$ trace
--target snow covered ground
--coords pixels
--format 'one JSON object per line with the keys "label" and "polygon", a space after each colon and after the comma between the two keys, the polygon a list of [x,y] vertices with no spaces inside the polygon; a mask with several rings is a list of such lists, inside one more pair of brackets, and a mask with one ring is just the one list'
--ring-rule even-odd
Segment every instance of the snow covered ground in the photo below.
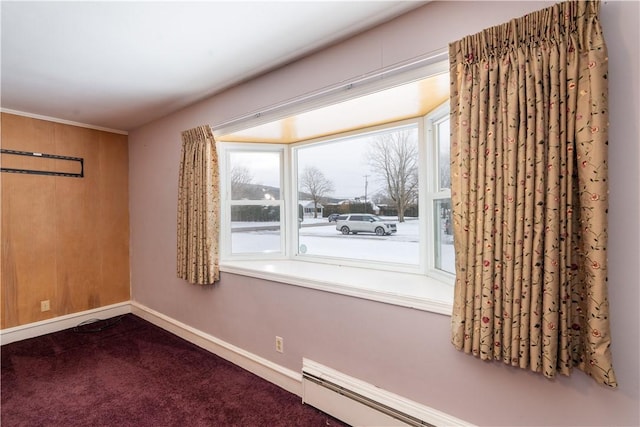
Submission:
{"label": "snow covered ground", "polygon": [[[326,218],[305,218],[299,231],[299,252],[308,255],[324,256],[405,264],[419,264],[419,225],[417,219],[410,219],[402,223],[398,223],[398,232],[388,236],[378,236],[374,234],[362,233],[355,235],[343,235],[336,229],[335,222],[328,222]],[[248,253],[280,251],[280,233],[277,228],[278,223],[233,222],[232,227],[232,252],[237,253]],[[443,240],[440,246],[441,260],[441,269],[454,272],[454,253],[453,246],[450,236],[443,236]]]}

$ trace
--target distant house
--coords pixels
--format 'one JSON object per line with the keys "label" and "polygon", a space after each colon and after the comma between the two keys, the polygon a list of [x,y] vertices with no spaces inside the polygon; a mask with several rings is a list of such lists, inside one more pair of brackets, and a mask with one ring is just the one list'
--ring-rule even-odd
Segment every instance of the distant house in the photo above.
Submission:
{"label": "distant house", "polygon": [[[313,218],[314,216],[314,202],[310,200],[300,200],[299,203],[303,210],[303,216],[306,218]],[[317,210],[317,217],[322,218],[323,216],[324,206],[319,203],[315,207]]]}

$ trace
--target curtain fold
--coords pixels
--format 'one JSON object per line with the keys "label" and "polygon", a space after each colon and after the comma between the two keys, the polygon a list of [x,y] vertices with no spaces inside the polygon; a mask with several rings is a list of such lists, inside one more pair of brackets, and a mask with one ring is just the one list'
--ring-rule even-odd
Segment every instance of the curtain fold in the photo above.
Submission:
{"label": "curtain fold", "polygon": [[218,162],[214,136],[210,126],[202,126],[182,132],[182,148],[179,172],[177,229],[177,276],[194,284],[211,284],[219,280],[219,217],[220,207]]}
{"label": "curtain fold", "polygon": [[607,52],[598,18],[600,2],[564,2],[470,36],[450,44],[451,112],[451,168],[456,278],[451,340],[456,348],[484,360],[496,360],[553,377],[558,373],[568,375],[576,366],[604,385],[617,386],[611,360],[607,286],[607,147],[608,143]]}

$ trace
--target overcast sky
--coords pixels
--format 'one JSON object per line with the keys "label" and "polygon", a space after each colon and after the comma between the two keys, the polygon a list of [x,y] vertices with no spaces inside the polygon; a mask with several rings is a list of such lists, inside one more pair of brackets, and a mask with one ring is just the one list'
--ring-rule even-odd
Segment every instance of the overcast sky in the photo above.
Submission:
{"label": "overcast sky", "polygon": [[367,149],[368,138],[351,139],[348,144],[332,143],[313,146],[298,150],[298,168],[300,172],[306,167],[315,167],[322,171],[326,178],[332,182],[334,189],[332,196],[344,199],[365,196],[365,175],[368,175],[368,197],[378,191],[379,186],[378,177],[374,176],[367,162]]}
{"label": "overcast sky", "polygon": [[[297,157],[297,169],[300,176],[306,168],[311,167],[317,168],[332,185],[335,191],[322,196],[340,199],[346,199],[365,198],[377,202],[376,194],[384,192],[384,177],[370,166],[369,154],[374,150],[380,134],[373,134],[358,135],[320,143],[300,145],[292,149],[293,157]],[[280,153],[272,151],[260,151],[240,152],[231,152],[231,168],[241,166],[248,169],[252,178],[252,183],[268,186],[279,187],[280,161]],[[413,143],[417,143],[417,128],[404,128],[410,131],[410,137]],[[384,133],[393,134],[396,130],[384,131]],[[440,130],[448,134],[448,129],[443,128]],[[408,134],[404,133],[397,137],[403,137]],[[299,191],[308,192],[301,187]]]}
{"label": "overcast sky", "polygon": [[[298,167],[301,172],[306,167],[317,167],[334,186],[334,192],[328,196],[344,199],[365,196],[365,178],[368,184],[367,196],[370,197],[381,189],[379,177],[375,176],[368,165],[366,154],[366,148],[369,137],[350,139],[348,144],[332,143],[313,145],[297,151],[298,155]],[[231,156],[232,165],[241,165],[248,168],[253,178],[252,183],[275,187],[279,187],[279,157],[277,153],[271,152],[234,152]]]}

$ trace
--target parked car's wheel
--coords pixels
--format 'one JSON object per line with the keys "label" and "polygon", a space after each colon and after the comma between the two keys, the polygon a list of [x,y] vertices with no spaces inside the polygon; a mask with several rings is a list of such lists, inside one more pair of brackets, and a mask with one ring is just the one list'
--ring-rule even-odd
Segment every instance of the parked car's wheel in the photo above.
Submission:
{"label": "parked car's wheel", "polygon": [[384,228],[382,227],[376,227],[375,232],[377,236],[382,236],[386,234]]}
{"label": "parked car's wheel", "polygon": [[350,232],[349,228],[347,226],[343,226],[341,229],[342,234],[344,235],[348,235]]}

